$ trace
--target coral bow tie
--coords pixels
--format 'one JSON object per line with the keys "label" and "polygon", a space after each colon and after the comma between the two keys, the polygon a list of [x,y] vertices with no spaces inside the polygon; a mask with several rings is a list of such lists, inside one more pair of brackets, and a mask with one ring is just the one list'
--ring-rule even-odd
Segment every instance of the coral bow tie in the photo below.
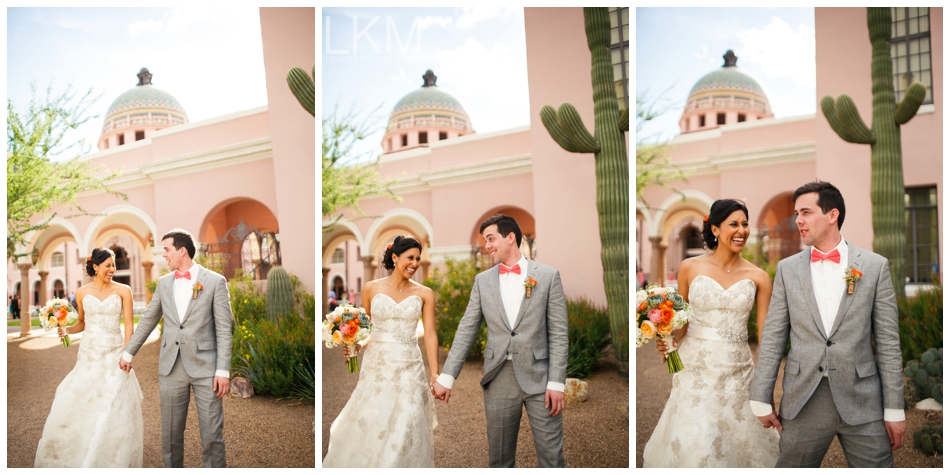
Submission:
{"label": "coral bow tie", "polygon": [[175,279],[184,278],[190,280],[191,276],[190,271],[187,271],[183,273],[179,271],[175,271]]}
{"label": "coral bow tie", "polygon": [[840,263],[840,252],[836,249],[831,252],[827,254],[822,254],[817,250],[813,248],[811,256],[811,262],[818,262],[824,260],[830,260],[836,264]]}
{"label": "coral bow tie", "polygon": [[504,265],[500,265],[500,275],[503,275],[510,272],[515,274],[519,274],[520,276],[521,269],[519,264],[514,265],[516,266],[510,267],[510,268]]}

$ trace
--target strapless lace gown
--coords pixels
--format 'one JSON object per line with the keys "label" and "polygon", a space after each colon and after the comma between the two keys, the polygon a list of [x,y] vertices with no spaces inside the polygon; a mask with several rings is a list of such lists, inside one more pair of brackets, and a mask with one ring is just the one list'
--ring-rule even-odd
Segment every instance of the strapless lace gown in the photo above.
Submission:
{"label": "strapless lace gown", "polygon": [[134,372],[126,373],[119,368],[118,364],[123,348],[124,337],[121,331],[122,299],[117,295],[111,295],[101,302],[91,295],[86,295],[83,300],[85,326],[75,367],[58,386],[35,457],[35,467],[141,467],[143,454],[143,427],[141,407],[143,395]]}
{"label": "strapless lace gown", "polygon": [[416,334],[416,330],[422,309],[422,298],[411,296],[398,303],[382,293],[372,299],[372,317],[376,328],[363,354],[358,384],[344,408],[331,426],[328,451],[322,467],[434,467],[434,444],[433,431],[437,424],[435,408]]}
{"label": "strapless lace gown", "polygon": [[752,412],[749,403],[749,394],[754,368],[747,335],[747,320],[755,299],[756,287],[753,281],[745,279],[726,289],[707,276],[697,276],[689,287],[689,298],[692,311],[688,332],[678,348],[685,369],[674,375],[671,393],[660,419],[644,450],[644,467],[774,467],[778,457],[778,434],[776,430],[764,428]]}

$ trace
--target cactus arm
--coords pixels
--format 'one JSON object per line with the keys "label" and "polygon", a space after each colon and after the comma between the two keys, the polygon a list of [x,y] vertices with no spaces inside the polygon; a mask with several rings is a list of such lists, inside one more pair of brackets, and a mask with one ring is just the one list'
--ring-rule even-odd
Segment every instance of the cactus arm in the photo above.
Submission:
{"label": "cactus arm", "polygon": [[874,144],[876,141],[874,133],[866,126],[859,113],[852,99],[847,94],[841,94],[835,102],[835,110],[839,121],[853,139],[853,143],[868,144]]}
{"label": "cactus arm", "polygon": [[574,106],[569,103],[565,102],[558,107],[557,114],[557,121],[561,129],[582,153],[595,153],[600,151],[600,144],[588,131]]}
{"label": "cactus arm", "polygon": [[904,98],[898,106],[893,117],[897,125],[903,125],[913,118],[926,97],[926,86],[919,82],[915,82],[908,89]]}
{"label": "cactus arm", "polygon": [[854,138],[850,134],[846,128],[840,122],[835,111],[835,106],[834,99],[830,96],[825,96],[821,99],[820,103],[823,114],[831,127],[842,140],[851,143],[856,143]]}
{"label": "cactus arm", "polygon": [[625,132],[629,131],[629,109],[623,109],[620,113],[620,117],[618,121],[619,130]]}
{"label": "cactus arm", "polygon": [[[286,77],[289,88],[298,101],[305,110],[313,116],[315,116],[315,79],[310,77],[302,68],[294,67],[288,72]],[[315,65],[313,70],[315,75]]]}
{"label": "cactus arm", "polygon": [[562,131],[557,121],[556,112],[551,106],[546,105],[541,108],[540,114],[542,122],[552,138],[559,146],[566,151],[574,153],[582,153]]}

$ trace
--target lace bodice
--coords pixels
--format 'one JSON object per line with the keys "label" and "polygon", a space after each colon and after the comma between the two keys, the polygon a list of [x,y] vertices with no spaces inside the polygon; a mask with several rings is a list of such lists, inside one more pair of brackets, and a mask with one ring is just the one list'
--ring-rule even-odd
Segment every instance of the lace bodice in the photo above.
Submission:
{"label": "lace bodice", "polygon": [[416,295],[412,295],[397,303],[387,295],[379,293],[373,297],[371,308],[373,322],[375,326],[375,332],[387,333],[399,337],[411,337],[414,343],[416,330],[422,310],[422,298]]}
{"label": "lace bodice", "polygon": [[742,279],[725,290],[716,280],[704,275],[698,275],[689,286],[689,302],[691,307],[690,324],[720,330],[732,333],[746,333],[749,314],[755,301],[756,285],[751,279]]}
{"label": "lace bodice", "polygon": [[85,327],[84,331],[86,331],[121,334],[122,299],[118,294],[114,294],[107,297],[101,301],[91,294],[87,294],[82,300],[83,304]]}

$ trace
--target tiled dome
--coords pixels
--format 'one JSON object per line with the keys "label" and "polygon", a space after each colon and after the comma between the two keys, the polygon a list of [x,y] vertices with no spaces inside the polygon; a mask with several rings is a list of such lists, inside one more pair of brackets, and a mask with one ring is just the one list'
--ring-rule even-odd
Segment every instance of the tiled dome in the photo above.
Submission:
{"label": "tiled dome", "polygon": [[112,121],[130,116],[133,120],[151,115],[165,118],[172,116],[170,125],[188,122],[187,114],[177,99],[168,93],[151,85],[150,81],[151,75],[144,67],[139,73],[140,81],[139,85],[121,94],[110,106],[105,115],[104,124],[108,124]]}
{"label": "tiled dome", "polygon": [[747,73],[736,67],[736,57],[730,49],[724,57],[725,63],[723,67],[704,76],[694,85],[687,99],[687,106],[699,100],[706,100],[710,98],[721,98],[732,96],[737,99],[751,100],[763,106],[763,110],[769,110],[769,101],[763,89],[755,79]]}
{"label": "tiled dome", "polygon": [[464,132],[473,132],[469,117],[460,102],[451,95],[438,88],[435,84],[437,78],[430,69],[423,77],[425,82],[421,89],[411,92],[398,101],[391,114],[387,128],[387,132],[400,128],[429,125],[450,126]]}

